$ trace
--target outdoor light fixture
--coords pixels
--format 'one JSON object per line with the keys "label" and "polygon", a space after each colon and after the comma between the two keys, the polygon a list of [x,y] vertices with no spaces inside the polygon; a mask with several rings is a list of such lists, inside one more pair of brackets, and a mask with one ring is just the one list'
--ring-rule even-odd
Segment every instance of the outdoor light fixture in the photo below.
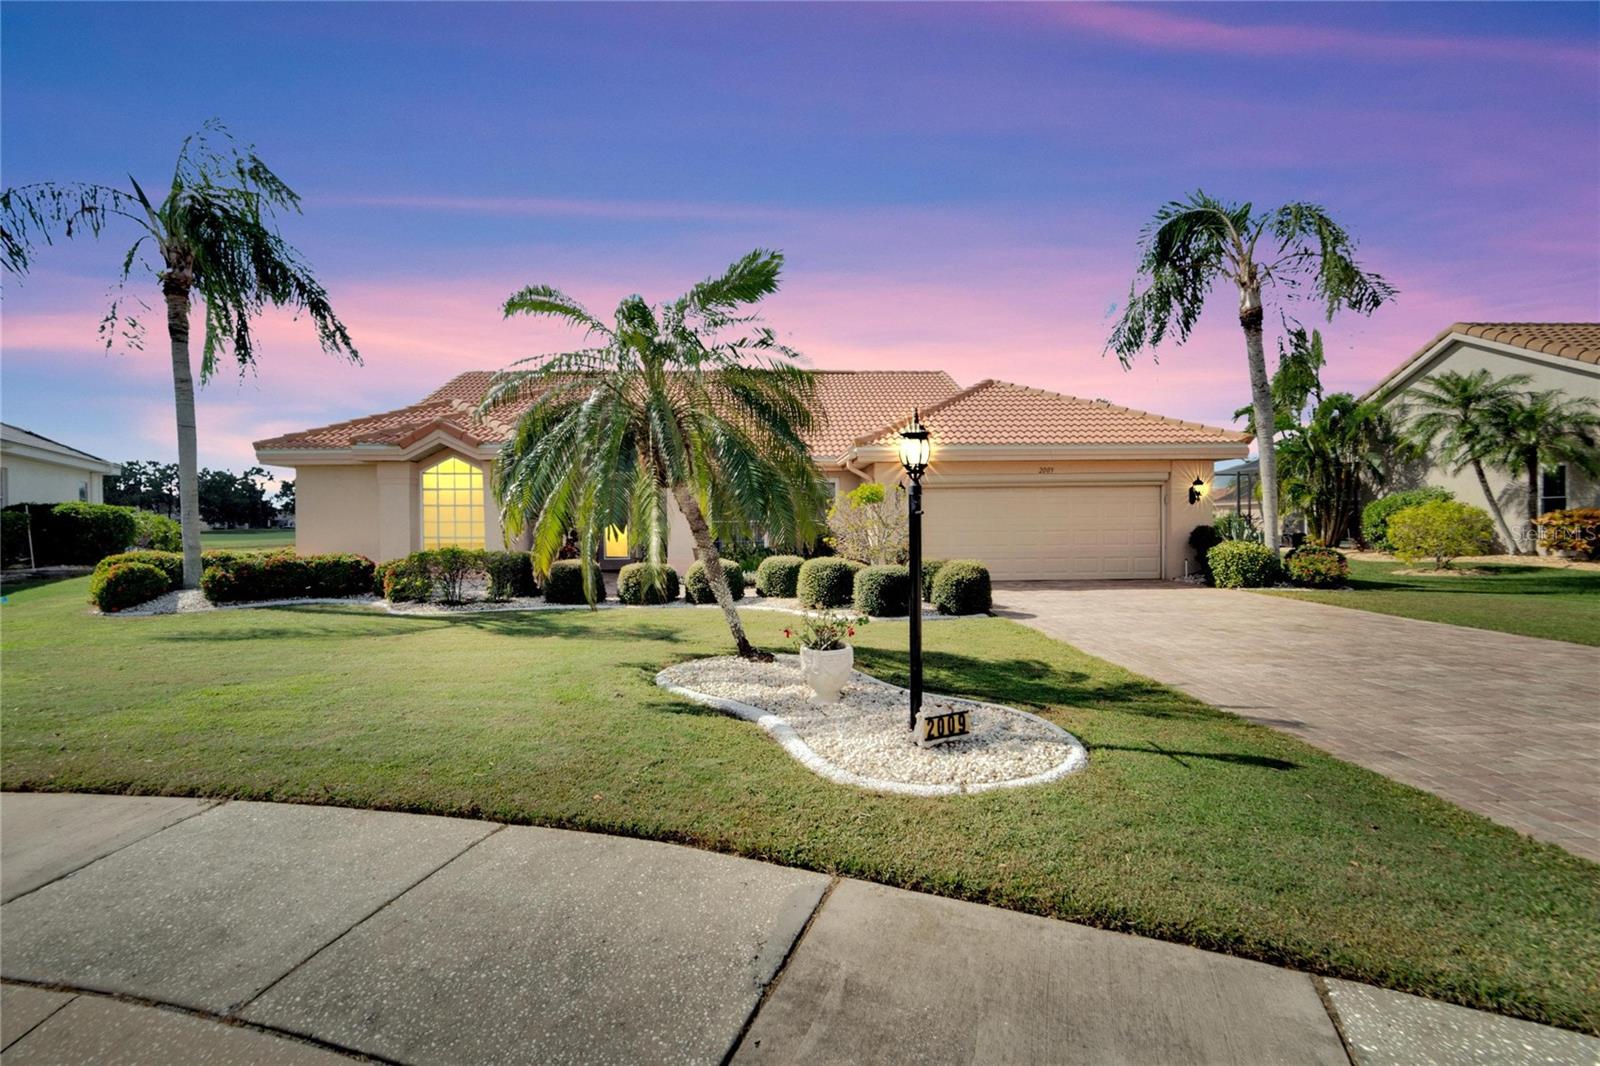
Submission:
{"label": "outdoor light fixture", "polygon": [[909,728],[914,731],[917,727],[917,717],[921,708],[923,679],[921,645],[922,556],[921,533],[922,497],[921,479],[927,467],[930,454],[930,436],[914,409],[911,421],[900,433],[899,454],[903,466],[911,482],[908,511],[909,537],[909,567],[911,579],[911,601],[909,613],[910,683]]}
{"label": "outdoor light fixture", "polygon": [[1188,489],[1188,504],[1195,505],[1205,494],[1205,485],[1202,479],[1196,478]]}

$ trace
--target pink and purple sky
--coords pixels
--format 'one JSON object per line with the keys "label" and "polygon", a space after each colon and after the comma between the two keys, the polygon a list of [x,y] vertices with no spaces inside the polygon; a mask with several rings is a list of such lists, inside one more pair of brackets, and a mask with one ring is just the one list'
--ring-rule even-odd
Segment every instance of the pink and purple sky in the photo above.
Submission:
{"label": "pink and purple sky", "polygon": [[[555,283],[604,311],[631,291],[664,300],[756,245],[787,253],[785,288],[765,308],[769,321],[818,368],[946,368],[964,385],[990,376],[1220,424],[1248,397],[1232,293],[1219,291],[1194,338],[1124,370],[1101,349],[1133,272],[1138,231],[1158,204],[1194,189],[1268,205],[1295,198],[1322,202],[1361,239],[1363,261],[1400,287],[1399,299],[1368,319],[1289,308],[1327,337],[1329,388],[1360,391],[1453,320],[1596,320],[1600,306],[1600,7],[1588,4],[922,5],[189,5],[7,4],[1,12],[0,147],[4,186],[48,179],[162,185],[181,137],[219,115],[305,197],[304,214],[281,225],[320,273],[366,362],[351,368],[321,354],[306,323],[268,317],[259,372],[221,375],[200,394],[201,462],[238,468],[253,462],[251,440],[412,402],[461,369],[492,368],[572,341],[556,328],[499,319],[499,302],[525,283]],[[175,455],[164,330],[139,351],[104,352],[95,331],[129,232],[101,240],[44,249],[24,283],[6,278],[0,337],[0,412],[6,420],[115,460]]]}

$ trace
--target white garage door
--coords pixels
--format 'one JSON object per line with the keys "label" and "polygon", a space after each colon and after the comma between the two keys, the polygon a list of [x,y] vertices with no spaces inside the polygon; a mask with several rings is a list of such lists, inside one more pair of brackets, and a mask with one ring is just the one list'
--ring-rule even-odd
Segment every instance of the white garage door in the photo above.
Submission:
{"label": "white garage door", "polygon": [[1161,577],[1161,490],[1160,486],[1059,486],[925,489],[924,554],[928,559],[972,558],[985,562],[995,579],[1153,579]]}

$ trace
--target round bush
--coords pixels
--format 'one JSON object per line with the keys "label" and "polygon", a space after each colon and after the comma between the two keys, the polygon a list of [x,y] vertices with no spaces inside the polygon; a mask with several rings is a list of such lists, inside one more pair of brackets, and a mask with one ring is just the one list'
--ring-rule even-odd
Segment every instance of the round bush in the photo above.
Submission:
{"label": "round bush", "polygon": [[989,571],[983,563],[972,560],[955,560],[943,564],[934,582],[932,602],[940,613],[951,615],[965,615],[987,612],[992,605],[992,584]]}
{"label": "round bush", "polygon": [[853,585],[853,609],[858,613],[870,616],[901,616],[909,613],[911,597],[911,577],[909,569],[904,565],[889,564],[865,567],[855,573]]}
{"label": "round bush", "polygon": [[1286,556],[1286,567],[1290,580],[1297,586],[1318,589],[1338,588],[1346,585],[1349,574],[1349,566],[1347,558],[1337,550],[1327,547],[1307,545],[1291,550]]}
{"label": "round bush", "polygon": [[680,582],[676,571],[669,566],[640,563],[624,565],[619,573],[617,584],[619,600],[624,604],[637,605],[653,605],[676,601],[680,591]]}
{"label": "round bush", "polygon": [[[585,595],[582,560],[566,559],[552,563],[544,585],[544,595],[547,602],[557,604],[581,604],[592,602]],[[593,602],[599,603],[605,599],[604,577],[597,565],[590,568],[590,590]]]}
{"label": "round bush", "polygon": [[112,566],[103,571],[96,571],[91,580],[90,593],[91,601],[104,612],[114,612],[139,605],[164,594],[170,590],[167,575],[155,566],[138,562],[124,562]]}
{"label": "round bush", "polygon": [[1424,503],[1450,500],[1454,499],[1453,492],[1433,486],[1395,493],[1368,503],[1362,511],[1362,535],[1365,542],[1378,551],[1393,551],[1393,546],[1388,537],[1388,524],[1390,519],[1401,510]]}
{"label": "round bush", "polygon": [[1281,576],[1281,564],[1277,553],[1266,545],[1252,541],[1228,540],[1210,549],[1207,557],[1214,585],[1223,588],[1248,588],[1267,587],[1277,583]]}
{"label": "round bush", "polygon": [[922,583],[921,596],[923,601],[932,603],[934,583],[938,572],[948,561],[939,559],[929,560],[924,559],[922,563]]}
{"label": "round bush", "polygon": [[488,599],[502,601],[517,597],[530,597],[537,594],[537,585],[534,578],[530,553],[522,551],[492,551],[484,553],[484,565],[488,580]]}
{"label": "round bush", "polygon": [[799,572],[804,562],[801,557],[790,555],[775,555],[762,560],[755,572],[755,588],[761,596],[792,598],[797,594],[797,585]]}
{"label": "round bush", "polygon": [[434,584],[431,564],[426,554],[420,552],[383,564],[383,594],[390,602],[425,602],[433,598]]}
{"label": "round bush", "polygon": [[821,557],[807,560],[798,571],[796,593],[803,608],[835,608],[847,606],[853,602],[855,572],[861,568],[861,564],[838,557]]}
{"label": "round bush", "polygon": [[134,546],[141,549],[174,552],[182,552],[181,528],[178,522],[166,516],[143,510],[133,510],[132,515],[135,525]]}
{"label": "round bush", "polygon": [[167,577],[169,590],[180,587],[182,583],[183,558],[180,552],[146,550],[136,550],[108,556],[96,565],[96,575],[118,564],[135,562],[153,566],[162,571]]}
{"label": "round bush", "polygon": [[[685,573],[683,582],[685,599],[694,604],[708,604],[716,602],[702,561],[695,561]],[[732,599],[738,600],[743,598],[745,585],[743,571],[737,563],[727,559],[720,560]]]}
{"label": "round bush", "polygon": [[1453,500],[1435,500],[1406,508],[1390,516],[1388,523],[1388,537],[1395,555],[1409,563],[1432,557],[1436,568],[1443,569],[1455,557],[1487,553],[1493,542],[1493,523],[1487,512],[1480,508]]}

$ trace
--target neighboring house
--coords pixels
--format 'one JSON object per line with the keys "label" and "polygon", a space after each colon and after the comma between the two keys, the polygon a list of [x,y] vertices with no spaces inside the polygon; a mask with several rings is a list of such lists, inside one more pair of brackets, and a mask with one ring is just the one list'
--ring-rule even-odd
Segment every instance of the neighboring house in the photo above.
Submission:
{"label": "neighboring house", "polygon": [[[1205,493],[1190,502],[1193,482],[1208,486],[1215,460],[1244,458],[1249,438],[1241,433],[989,379],[962,390],[947,373],[933,371],[817,371],[815,401],[820,423],[808,438],[812,456],[838,493],[866,481],[897,482],[902,478],[894,437],[916,407],[932,433],[933,456],[925,483],[925,557],[982,559],[1000,579],[1169,578],[1183,574],[1191,528],[1211,521],[1211,504]],[[297,546],[302,552],[351,551],[382,561],[443,544],[503,547],[500,519],[487,474],[500,444],[510,437],[520,409],[515,405],[481,418],[475,411],[494,374],[484,371],[460,374],[416,405],[256,442],[259,462],[295,468]],[[681,570],[693,559],[687,526],[673,507],[668,560]],[[627,534],[616,530],[605,545],[606,562],[617,563],[628,557]]]}
{"label": "neighboring house", "polygon": [[0,507],[18,503],[103,502],[103,477],[122,473],[119,465],[18,427],[0,422]]}
{"label": "neighboring house", "polygon": [[[1376,399],[1398,413],[1405,414],[1406,392],[1434,375],[1447,371],[1467,373],[1486,368],[1496,379],[1522,373],[1531,380],[1524,388],[1534,391],[1556,390],[1570,397],[1587,397],[1600,402],[1600,323],[1457,323],[1446,328],[1365,394],[1362,399]],[[1487,501],[1471,467],[1457,472],[1430,457],[1421,464],[1401,472],[1386,490],[1431,485],[1450,489],[1458,499],[1482,507]],[[1600,483],[1562,465],[1542,472],[1540,513],[1570,507],[1600,507]],[[1487,471],[1491,488],[1513,529],[1520,537],[1525,526],[1527,491],[1525,474],[1491,467]]]}

